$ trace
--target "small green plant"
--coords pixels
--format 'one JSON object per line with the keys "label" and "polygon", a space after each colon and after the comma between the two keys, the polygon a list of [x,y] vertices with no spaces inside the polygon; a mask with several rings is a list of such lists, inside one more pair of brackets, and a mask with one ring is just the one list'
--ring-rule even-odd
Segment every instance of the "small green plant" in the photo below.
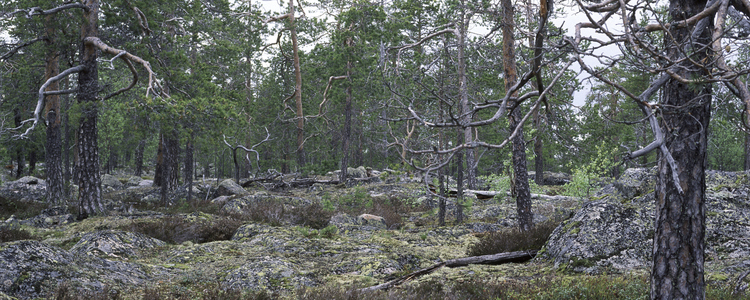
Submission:
{"label": "small green plant", "polygon": [[311,229],[307,227],[296,227],[296,230],[303,236],[307,238],[314,238],[318,236],[318,231],[314,229]]}
{"label": "small green plant", "polygon": [[599,178],[617,164],[610,158],[614,157],[616,149],[607,149],[606,145],[603,143],[596,147],[597,155],[589,163],[573,168],[573,173],[571,181],[563,186],[563,195],[577,197],[588,197]]}
{"label": "small green plant", "polygon": [[338,232],[338,228],[334,225],[328,225],[328,226],[320,230],[319,231],[319,235],[324,238],[332,239],[336,236]]}
{"label": "small green plant", "polygon": [[327,211],[332,212],[336,209],[332,200],[330,194],[327,193],[322,196],[321,203],[323,207],[323,209]]}

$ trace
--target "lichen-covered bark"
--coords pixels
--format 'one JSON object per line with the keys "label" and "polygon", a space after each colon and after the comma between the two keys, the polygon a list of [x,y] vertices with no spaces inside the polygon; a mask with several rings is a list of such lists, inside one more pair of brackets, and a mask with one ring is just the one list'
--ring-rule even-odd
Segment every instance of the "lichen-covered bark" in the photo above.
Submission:
{"label": "lichen-covered bark", "polygon": [[[101,183],[97,135],[98,101],[97,96],[99,88],[98,82],[97,49],[91,45],[81,42],[81,63],[86,68],[78,74],[78,86],[79,90],[77,100],[81,108],[81,116],[78,132],[78,176],[80,180],[79,187],[79,218],[84,218],[92,214],[99,213],[104,211],[101,201]],[[89,9],[84,12],[84,22],[81,29],[82,40],[88,37],[98,37],[98,22],[99,0],[87,0],[83,2]]]}
{"label": "lichen-covered bark", "polygon": [[[666,138],[665,142],[669,151],[676,161],[680,185],[685,194],[679,193],[673,180],[671,169],[665,159],[659,159],[659,170],[656,185],[656,206],[655,233],[653,249],[653,266],[651,276],[651,299],[703,299],[705,295],[704,264],[706,201],[705,174],[707,143],[707,130],[710,118],[711,84],[685,84],[671,78],[665,87],[662,120]],[[701,46],[709,43],[711,31],[708,27],[696,41],[690,38],[690,29],[671,28],[670,33],[675,42],[670,38],[665,39],[669,57],[673,59],[679,58],[684,50],[693,54],[693,60],[700,61],[708,56],[707,50],[698,50]],[[675,21],[684,19],[694,15],[705,7],[705,1],[673,0],[670,3],[670,17]],[[692,65],[685,64],[675,72],[684,78],[698,78],[705,75],[704,70]],[[693,43],[689,48],[678,49]]]}

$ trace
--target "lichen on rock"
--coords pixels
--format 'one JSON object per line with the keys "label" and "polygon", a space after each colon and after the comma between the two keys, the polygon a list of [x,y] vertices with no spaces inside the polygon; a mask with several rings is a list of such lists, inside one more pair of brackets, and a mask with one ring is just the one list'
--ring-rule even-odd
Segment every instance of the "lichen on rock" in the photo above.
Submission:
{"label": "lichen on rock", "polygon": [[132,257],[139,256],[141,252],[156,247],[166,246],[166,242],[138,233],[125,231],[105,230],[85,234],[69,251],[75,254],[82,255],[112,256],[117,257]]}

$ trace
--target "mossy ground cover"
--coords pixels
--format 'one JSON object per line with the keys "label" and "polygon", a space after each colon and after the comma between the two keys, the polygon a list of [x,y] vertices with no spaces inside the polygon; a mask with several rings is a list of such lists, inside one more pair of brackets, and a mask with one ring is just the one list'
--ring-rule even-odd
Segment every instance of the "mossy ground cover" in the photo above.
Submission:
{"label": "mossy ground cover", "polygon": [[[476,233],[472,226],[456,224],[443,227],[435,226],[436,213],[420,201],[420,184],[378,184],[348,188],[324,185],[308,189],[288,190],[261,204],[267,206],[279,205],[288,216],[268,225],[268,231],[243,239],[231,240],[226,236],[218,239],[189,239],[173,240],[166,246],[153,248],[137,257],[124,258],[110,257],[106,259],[123,260],[143,266],[153,280],[142,286],[106,285],[106,289],[79,291],[73,283],[50,292],[50,297],[60,299],[642,299],[648,298],[648,270],[635,270],[631,273],[611,275],[581,275],[540,260],[519,264],[491,265],[473,265],[461,268],[444,268],[390,290],[368,294],[357,293],[357,288],[375,285],[445,260],[463,257],[489,233]],[[138,231],[137,227],[144,229],[143,234],[159,232],[161,227],[152,228],[146,225],[176,225],[166,233],[175,232],[172,236],[185,235],[185,231],[216,225],[219,220],[237,220],[243,225],[263,223],[263,218],[222,214],[219,208],[209,202],[152,209],[129,215],[98,216],[63,226],[51,228],[29,229],[30,237],[69,250],[85,233],[113,229]],[[361,213],[382,214],[386,207],[397,215],[400,226],[387,230],[360,231],[338,230],[334,233],[319,233],[329,225],[313,220],[309,223],[287,224],[300,221],[288,215],[323,212],[331,213],[345,212],[355,215]],[[478,218],[470,219],[465,223],[491,223],[503,218],[511,217],[514,212],[513,202],[508,199],[492,199],[487,201],[475,200],[473,210]],[[732,296],[731,291],[738,275],[707,264],[709,275],[708,299],[750,299],[746,296]],[[572,211],[578,203],[545,203],[535,201],[536,211],[553,220],[561,207]],[[290,198],[304,198],[319,206],[313,210],[306,209]],[[249,280],[241,278],[257,272],[260,267],[267,280]],[[249,193],[269,192],[250,190]]]}

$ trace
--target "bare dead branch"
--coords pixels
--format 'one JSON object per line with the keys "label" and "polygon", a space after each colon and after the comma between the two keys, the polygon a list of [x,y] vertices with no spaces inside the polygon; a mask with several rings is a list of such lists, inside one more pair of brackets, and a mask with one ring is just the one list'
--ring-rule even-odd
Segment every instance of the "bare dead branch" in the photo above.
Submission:
{"label": "bare dead branch", "polygon": [[716,12],[724,1],[716,1],[701,12],[685,20],[677,22],[665,24],[650,24],[644,27],[645,32],[662,31],[666,31],[673,26],[677,28],[685,28],[696,24],[700,20],[708,17],[712,14]]}
{"label": "bare dead branch", "polygon": [[[96,37],[88,37],[84,39],[84,43],[87,45],[93,46],[99,49],[103,52],[113,55],[122,55],[121,58],[141,65],[148,73],[148,84],[146,94],[147,97],[153,91],[154,94],[168,99],[170,97],[164,93],[159,82],[155,80],[155,74],[152,69],[150,63],[137,56],[122,50],[114,48],[106,44]],[[138,79],[135,77],[134,81]],[[128,88],[124,90],[130,89]]]}
{"label": "bare dead branch", "polygon": [[27,17],[31,17],[39,15],[48,15],[56,13],[64,10],[78,8],[82,9],[87,12],[89,9],[87,6],[81,3],[70,3],[68,4],[62,5],[48,10],[44,10],[39,7],[34,7],[26,9],[16,9],[15,11],[5,14],[4,17],[10,17],[16,14],[25,12]]}
{"label": "bare dead branch", "polygon": [[[239,144],[233,147],[227,140],[225,135],[223,135],[223,141],[227,146],[233,150],[240,149],[244,151],[249,155],[251,152],[255,154],[256,158],[256,175],[260,170],[259,161],[260,159],[259,152],[255,149],[264,143],[273,140],[266,126],[264,128],[267,134],[263,140],[248,148],[243,145]],[[248,155],[246,158],[250,164]]]}
{"label": "bare dead branch", "polygon": [[32,119],[23,121],[22,125],[12,130],[17,130],[24,126],[25,123],[32,122],[31,126],[26,129],[24,133],[17,136],[17,138],[28,138],[28,135],[34,130],[41,119],[41,112],[44,106],[45,100],[45,91],[49,85],[62,79],[66,77],[71,74],[79,72],[85,68],[83,65],[81,65],[74,67],[70,68],[47,80],[40,88],[38,94],[38,101],[35,109],[33,115]]}
{"label": "bare dead branch", "polygon": [[5,60],[10,58],[11,57],[20,50],[24,48],[37,42],[47,40],[47,38],[41,37],[43,38],[38,38],[28,41],[24,42],[10,50],[1,56],[0,55],[0,60]]}
{"label": "bare dead branch", "polygon": [[139,8],[134,6],[133,8],[132,8],[136,15],[138,20],[138,24],[139,26],[147,36],[151,35],[152,34],[152,30],[150,29],[148,25],[148,21],[145,15]]}
{"label": "bare dead branch", "polygon": [[265,25],[266,24],[271,22],[280,21],[289,18],[291,15],[289,13],[281,15],[272,17],[263,21]]}
{"label": "bare dead branch", "polygon": [[323,115],[323,108],[325,104],[327,101],[327,93],[332,86],[332,82],[335,80],[340,80],[348,78],[348,76],[344,75],[342,76],[330,76],[326,87],[323,96],[323,100],[320,104],[319,107],[319,111],[318,115],[320,116]]}

